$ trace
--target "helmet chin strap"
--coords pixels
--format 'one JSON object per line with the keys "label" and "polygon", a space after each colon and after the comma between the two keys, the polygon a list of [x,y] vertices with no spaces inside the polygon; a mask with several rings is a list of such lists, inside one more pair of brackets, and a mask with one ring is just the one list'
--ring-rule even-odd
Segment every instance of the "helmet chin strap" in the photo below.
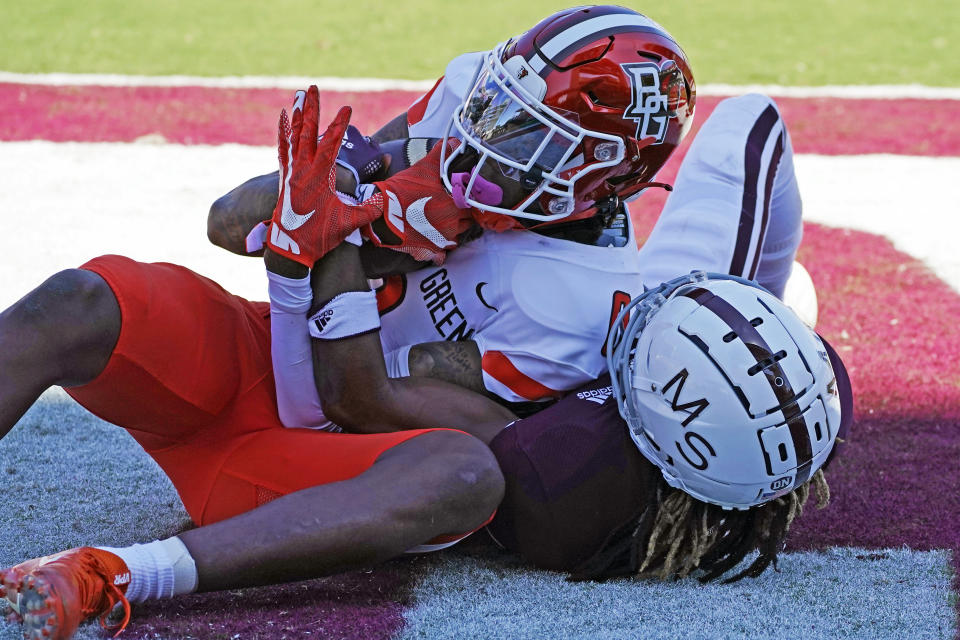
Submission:
{"label": "helmet chin strap", "polygon": [[662,188],[670,193],[673,189],[672,185],[667,183],[655,182],[649,182],[640,184],[641,190],[649,188]]}
{"label": "helmet chin strap", "polygon": [[661,188],[668,192],[672,192],[674,188],[670,184],[659,182],[647,182],[637,185],[638,189],[635,193],[623,199],[624,202],[631,202],[642,194],[647,188]]}

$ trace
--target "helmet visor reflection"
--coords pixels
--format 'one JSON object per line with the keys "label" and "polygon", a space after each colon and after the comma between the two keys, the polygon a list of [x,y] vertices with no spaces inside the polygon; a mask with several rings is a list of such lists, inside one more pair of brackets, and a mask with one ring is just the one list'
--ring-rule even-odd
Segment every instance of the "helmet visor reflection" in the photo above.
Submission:
{"label": "helmet visor reflection", "polygon": [[[475,142],[502,159],[524,166],[537,166],[547,173],[556,170],[566,159],[579,141],[577,134],[562,127],[562,122],[538,112],[536,108],[523,102],[518,96],[509,78],[496,82],[489,70],[482,73],[466,101],[460,117],[460,124]],[[562,116],[570,119],[573,124],[580,124],[577,114],[563,111]],[[543,120],[555,122],[554,126],[548,126]]]}

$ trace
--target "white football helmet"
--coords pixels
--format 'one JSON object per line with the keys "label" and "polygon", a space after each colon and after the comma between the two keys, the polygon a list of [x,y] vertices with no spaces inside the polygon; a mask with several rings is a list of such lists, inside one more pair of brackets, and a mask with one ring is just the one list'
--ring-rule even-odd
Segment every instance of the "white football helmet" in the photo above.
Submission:
{"label": "white football helmet", "polygon": [[648,460],[660,468],[668,484],[700,500],[733,509],[745,509],[775,499],[803,484],[828,460],[841,427],[841,401],[836,378],[826,344],[781,301],[755,283],[732,276],[695,272],[645,292],[621,310],[608,339],[608,364],[617,401],[637,447]]}

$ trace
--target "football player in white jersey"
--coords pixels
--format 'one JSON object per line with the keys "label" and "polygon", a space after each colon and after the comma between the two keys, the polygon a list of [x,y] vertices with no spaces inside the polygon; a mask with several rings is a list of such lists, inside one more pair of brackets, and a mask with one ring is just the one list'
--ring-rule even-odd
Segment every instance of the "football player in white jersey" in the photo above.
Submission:
{"label": "football player in white jersey", "polygon": [[[406,372],[407,351],[397,352],[413,343],[473,337],[480,322],[485,328],[475,339],[483,364],[483,388],[512,403],[552,399],[604,371],[599,349],[587,354],[587,345],[601,344],[606,327],[581,319],[584,309],[607,308],[610,317],[644,285],[652,286],[694,268],[752,278],[782,297],[802,234],[800,197],[794,175],[791,142],[774,103],[759,94],[723,101],[696,141],[655,231],[636,257],[629,213],[623,204],[648,186],[665,186],[651,181],[691,122],[696,93],[685,57],[661,58],[650,50],[638,61],[621,61],[617,46],[611,46],[601,59],[577,66],[576,78],[542,60],[535,49],[581,58],[611,29],[639,29],[654,40],[661,28],[649,19],[625,20],[632,12],[618,7],[593,7],[584,19],[554,17],[496,52],[469,53],[455,58],[435,86],[408,109],[401,128],[395,120],[378,134],[382,138],[405,132],[414,139],[384,144],[395,170],[426,154],[427,145],[446,134],[466,141],[445,159],[440,176],[459,201],[473,206],[472,218],[490,229],[532,227],[540,237],[484,234],[472,252],[453,258],[453,269],[416,271],[417,262],[387,259],[387,270],[370,258],[364,262],[369,275],[378,277],[394,271],[377,294],[384,314],[384,347],[396,374]],[[588,137],[574,145],[563,130],[536,120],[536,113],[517,118],[516,102],[506,98],[479,111],[477,105],[512,86],[496,84],[511,74],[524,76],[515,82],[515,93],[532,90],[552,113],[607,132],[626,126],[639,148],[627,159],[585,162],[582,149],[612,153],[616,143]],[[241,251],[221,230],[226,219],[242,230],[267,216],[274,202],[260,190],[276,194],[276,177],[267,176],[247,183],[220,199],[211,209],[211,237],[228,248]],[[522,194],[530,201],[504,208],[470,197],[463,176],[478,175],[469,184],[475,187],[487,178],[501,187],[512,183],[500,173],[514,173],[517,185],[551,161],[528,156],[551,135],[550,155],[569,151],[572,158]],[[442,304],[426,322],[409,322],[414,302],[408,284],[436,272],[445,278],[437,294],[455,286],[461,291],[435,297]],[[367,237],[384,247],[394,227],[387,215],[368,226]],[[546,268],[559,270],[549,291],[532,274]],[[511,345],[524,344],[541,335],[542,349],[512,353]],[[579,180],[574,199],[564,199],[564,176]],[[471,325],[453,299],[479,309]],[[510,132],[490,133],[483,123],[509,122]],[[616,61],[622,70],[617,82],[602,74]],[[582,89],[580,103],[565,97],[572,82]],[[483,304],[490,295],[507,296],[511,305]],[[604,101],[622,104],[614,125]],[[470,173],[454,171],[465,160],[481,167]],[[437,330],[409,336],[413,327],[425,327],[434,321]],[[363,159],[352,164],[379,168],[385,164]],[[805,316],[815,322],[815,294]],[[542,213],[570,203],[569,213]],[[491,251],[498,259],[477,259],[481,251]],[[398,319],[401,339],[390,339]],[[657,106],[647,114],[639,104]],[[352,174],[372,180],[362,169]],[[460,239],[447,232],[451,246]],[[374,256],[367,241],[364,256]],[[397,268],[414,272],[397,276]],[[604,286],[580,286],[587,281]]]}
{"label": "football player in white jersey", "polygon": [[[447,128],[458,131],[411,168],[345,198],[333,192],[333,163],[350,114],[343,109],[318,142],[319,106],[315,88],[299,96],[290,122],[280,120],[281,190],[264,240],[272,304],[247,303],[183,268],[105,256],[51,278],[0,316],[0,434],[5,434],[46,387],[58,383],[89,410],[128,429],[171,478],[198,527],[168,540],[120,549],[82,547],[0,571],[0,591],[33,637],[67,638],[82,620],[142,599],[300,579],[365,566],[409,550],[442,547],[487,524],[504,494],[504,476],[486,444],[523,431],[509,402],[551,399],[603,373],[606,331],[645,281],[626,220],[620,242],[602,240],[625,200],[646,189],[689,125],[696,94],[683,51],[656,23],[627,9],[601,6],[562,11],[488,55]],[[741,178],[760,172],[734,203],[720,200],[716,214],[733,234],[796,186],[784,162],[788,141],[775,107],[760,97],[725,110],[744,143],[727,151],[747,168],[725,167]],[[435,263],[385,284],[379,297],[370,291],[359,252],[370,243]],[[662,269],[684,271],[725,261],[763,270],[764,223],[753,225],[747,248],[687,256]],[[624,563],[598,563],[587,573],[596,578],[618,573]],[[474,222],[488,231],[446,255]],[[634,468],[655,469],[635,448],[626,453]],[[501,465],[518,448],[500,445]]]}
{"label": "football player in white jersey", "polygon": [[[365,249],[392,247],[419,259],[431,258],[434,263],[386,278],[378,294],[382,325],[381,337],[390,374],[399,377],[409,373],[411,347],[444,340],[444,351],[473,366],[474,388],[512,406],[553,400],[604,372],[603,344],[611,319],[644,284],[630,220],[622,203],[657,183],[651,180],[691,126],[696,99],[695,84],[684,53],[663,28],[648,18],[621,7],[594,7],[563,11],[493,51],[457,57],[437,85],[407,111],[410,131],[419,137],[446,137],[414,166],[372,186],[363,185],[350,195],[381,202],[348,209],[354,214],[368,207],[371,219],[359,223]],[[274,330],[273,352],[281,414],[289,427],[328,425],[308,367],[295,367],[307,345],[305,336],[287,338]],[[306,281],[290,283],[291,272],[270,273],[273,292],[302,302],[273,304],[282,307],[300,315],[310,299]],[[265,202],[242,187],[213,208],[217,211],[238,201]],[[363,177],[377,163],[355,159],[352,174]],[[419,174],[401,186],[397,180],[418,170]],[[412,147],[407,143],[399,157],[408,158]],[[268,239],[276,253],[278,238]]]}

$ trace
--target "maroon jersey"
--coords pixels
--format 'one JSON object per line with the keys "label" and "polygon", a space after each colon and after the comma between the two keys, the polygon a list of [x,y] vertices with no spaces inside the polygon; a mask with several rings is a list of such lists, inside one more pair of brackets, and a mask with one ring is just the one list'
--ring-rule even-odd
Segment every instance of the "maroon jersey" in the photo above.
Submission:
{"label": "maroon jersey", "polygon": [[[601,547],[611,532],[639,515],[660,474],[659,470],[645,459],[633,443],[613,397],[608,374],[579,388],[545,410],[514,423],[499,434],[490,445],[501,467],[506,483],[505,498],[488,530],[501,545],[522,555],[533,564],[547,569],[572,570]],[[826,348],[837,376],[836,382],[842,403],[841,422],[838,438],[847,440],[853,418],[852,384],[835,351],[825,342]],[[826,465],[831,463],[840,448],[839,441]]]}
{"label": "maroon jersey", "polygon": [[508,549],[518,552],[535,565],[551,569],[572,569],[593,554],[616,527],[635,516],[644,505],[645,498],[660,472],[642,456],[632,441],[612,395],[609,375],[578,388],[552,406],[530,417],[517,421],[498,435],[491,444],[506,479],[506,493],[496,516],[488,528],[495,539]]}

